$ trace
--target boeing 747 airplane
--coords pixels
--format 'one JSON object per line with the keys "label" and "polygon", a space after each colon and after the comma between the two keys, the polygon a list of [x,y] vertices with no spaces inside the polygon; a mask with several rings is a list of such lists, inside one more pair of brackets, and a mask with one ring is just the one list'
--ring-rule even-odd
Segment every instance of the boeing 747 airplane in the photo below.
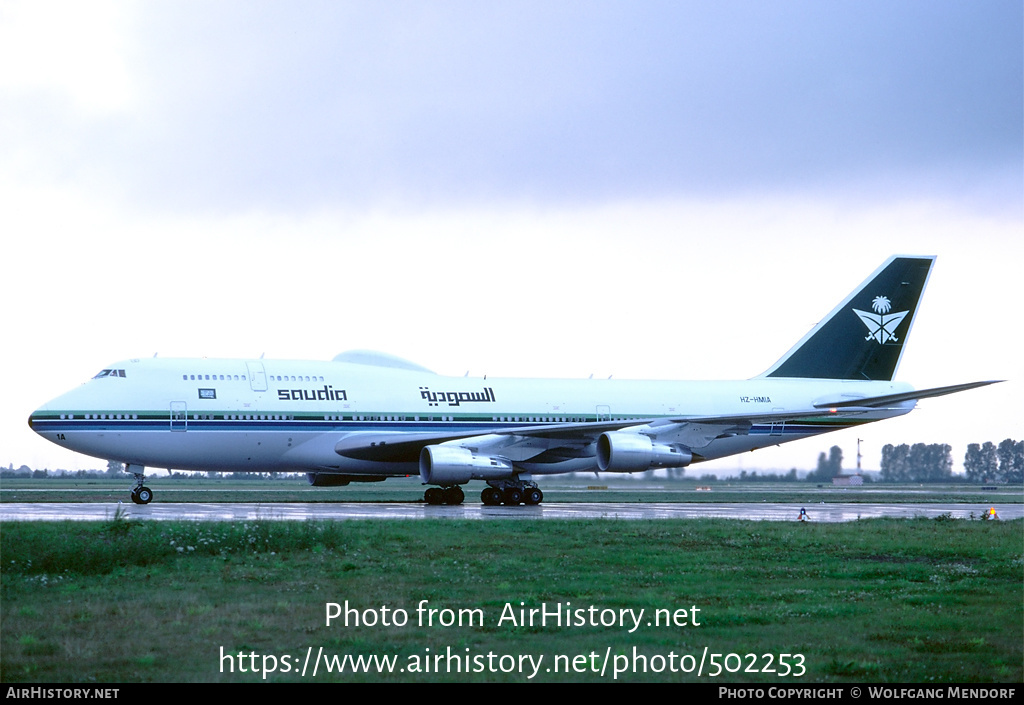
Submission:
{"label": "boeing 747 airplane", "polygon": [[631,473],[657,468],[676,468],[907,414],[921,400],[994,383],[986,381],[919,390],[894,380],[935,256],[892,256],[764,374],[742,381],[654,381],[452,378],[389,355],[363,351],[343,353],[330,361],[279,361],[248,359],[132,359],[112,364],[83,385],[33,411],[28,422],[37,434],[63,447],[102,459],[122,461],[135,477],[131,500],[146,505],[154,493],[144,485],[144,468],[248,472],[305,472],[314,486],[335,486],[417,474],[428,488],[423,499],[430,504],[461,504],[464,485],[473,479],[487,482],[480,497],[485,505],[538,504],[544,497],[534,477],[580,471]]}

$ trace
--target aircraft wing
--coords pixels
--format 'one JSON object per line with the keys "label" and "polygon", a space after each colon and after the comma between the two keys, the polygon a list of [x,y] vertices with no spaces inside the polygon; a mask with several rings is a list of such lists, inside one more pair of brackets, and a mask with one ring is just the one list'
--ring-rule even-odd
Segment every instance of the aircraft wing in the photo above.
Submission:
{"label": "aircraft wing", "polygon": [[592,444],[605,432],[618,431],[645,435],[660,442],[684,444],[692,449],[702,448],[717,438],[733,435],[746,435],[755,424],[780,423],[804,419],[855,415],[905,402],[949,394],[992,384],[1002,380],[991,380],[855,399],[848,396],[817,400],[809,409],[766,413],[731,414],[571,423],[557,423],[501,427],[482,433],[478,431],[436,433],[356,432],[344,436],[335,444],[335,452],[347,458],[388,463],[416,463],[424,446],[447,444],[468,448],[477,453],[500,455],[514,462],[527,460],[547,451],[563,449],[569,453],[580,451]]}
{"label": "aircraft wing", "polygon": [[498,428],[484,433],[475,432],[451,433],[355,432],[342,437],[335,446],[335,452],[345,457],[367,461],[405,463],[417,462],[424,446],[446,444],[470,448],[476,452],[499,453],[513,461],[522,461],[556,448],[581,449],[595,442],[601,434],[610,431],[621,431],[642,434],[655,439],[665,439],[694,448],[699,448],[724,435],[745,435],[755,423],[781,422],[813,417],[819,418],[841,413],[829,410],[815,409],[811,410],[757,414],[639,419],[576,423],[558,423]]}
{"label": "aircraft wing", "polygon": [[496,446],[507,447],[526,444],[536,448],[536,454],[561,445],[577,445],[581,447],[593,442],[603,432],[645,423],[645,420],[629,420],[583,423],[561,423],[534,425],[527,427],[515,426],[495,429],[483,434],[477,432],[449,433],[357,432],[344,436],[335,446],[335,450],[339,455],[355,459],[382,462],[418,462],[421,450],[424,446],[456,442],[460,445],[471,447],[485,446],[492,449]]}

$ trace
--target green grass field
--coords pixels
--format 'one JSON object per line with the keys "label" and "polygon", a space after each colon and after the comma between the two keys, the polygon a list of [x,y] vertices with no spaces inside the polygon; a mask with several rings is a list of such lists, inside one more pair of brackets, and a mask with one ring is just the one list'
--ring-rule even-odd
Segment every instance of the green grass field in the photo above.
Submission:
{"label": "green grass field", "polygon": [[[837,525],[713,520],[628,522],[608,520],[487,522],[431,520],[414,521],[191,523],[114,520],[108,523],[5,522],[0,528],[1,680],[7,682],[267,681],[672,681],[798,683],[825,682],[1022,682],[1024,527],[1021,521],[867,520]],[[498,623],[506,606],[553,609],[567,605],[598,616],[598,624],[573,625]],[[318,655],[394,657],[393,672],[337,673],[320,661],[318,676],[299,674],[307,654]],[[409,618],[403,626],[325,624],[328,603],[347,603],[364,619]],[[602,617],[644,609],[639,626],[599,623]],[[420,625],[417,609],[424,599],[436,622]],[[654,625],[655,614],[687,623]],[[461,614],[466,624],[441,625]]]}

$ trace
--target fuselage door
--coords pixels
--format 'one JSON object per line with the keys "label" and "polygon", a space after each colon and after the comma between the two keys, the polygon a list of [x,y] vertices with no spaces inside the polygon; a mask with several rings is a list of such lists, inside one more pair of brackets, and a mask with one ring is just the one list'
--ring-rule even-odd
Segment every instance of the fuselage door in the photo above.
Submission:
{"label": "fuselage door", "polygon": [[267,380],[264,368],[261,362],[246,362],[249,373],[251,387],[253,391],[267,391]]}
{"label": "fuselage door", "polygon": [[611,419],[610,406],[608,405],[597,405],[596,410],[597,422],[605,421],[609,421]]}
{"label": "fuselage door", "polygon": [[187,431],[187,403],[183,401],[172,401],[170,404],[170,431]]}
{"label": "fuselage door", "polygon": [[[783,436],[785,425],[785,420],[772,422],[770,434],[772,436]],[[781,413],[785,411],[784,408],[777,407],[772,409],[772,413]]]}

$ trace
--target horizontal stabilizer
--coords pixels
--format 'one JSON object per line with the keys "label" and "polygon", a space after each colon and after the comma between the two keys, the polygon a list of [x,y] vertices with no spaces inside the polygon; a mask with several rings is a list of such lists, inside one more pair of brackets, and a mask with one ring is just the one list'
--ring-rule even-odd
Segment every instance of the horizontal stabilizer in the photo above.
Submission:
{"label": "horizontal stabilizer", "polygon": [[926,398],[941,396],[1001,382],[1005,380],[989,380],[914,391],[901,393],[854,399],[846,397],[832,401],[815,402],[814,407],[819,409],[856,407],[861,408],[877,408],[908,401],[914,401]]}

